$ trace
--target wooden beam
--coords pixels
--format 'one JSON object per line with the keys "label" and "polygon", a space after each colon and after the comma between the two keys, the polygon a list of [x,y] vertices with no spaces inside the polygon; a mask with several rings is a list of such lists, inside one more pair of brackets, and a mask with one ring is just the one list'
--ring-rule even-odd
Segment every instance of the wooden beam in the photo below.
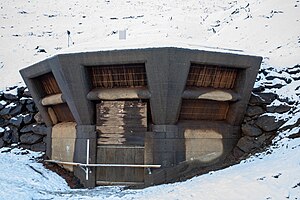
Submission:
{"label": "wooden beam", "polygon": [[119,182],[103,181],[96,181],[96,184],[100,186],[101,185],[144,185],[144,182]]}
{"label": "wooden beam", "polygon": [[151,165],[127,164],[87,164],[72,162],[67,162],[55,160],[45,160],[44,162],[60,164],[65,165],[75,166],[90,167],[122,167],[139,168],[159,168],[162,166],[160,165]]}

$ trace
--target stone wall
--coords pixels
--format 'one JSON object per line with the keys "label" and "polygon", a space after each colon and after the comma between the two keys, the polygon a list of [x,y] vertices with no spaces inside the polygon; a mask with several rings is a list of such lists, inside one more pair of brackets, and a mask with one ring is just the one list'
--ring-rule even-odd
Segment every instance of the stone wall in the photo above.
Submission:
{"label": "stone wall", "polygon": [[36,107],[28,90],[24,87],[12,87],[0,93],[0,148],[6,146],[10,146],[16,144],[21,147],[35,151],[46,151],[46,146],[45,139],[46,141],[47,130],[46,126],[42,123],[41,118],[37,115],[38,111]]}

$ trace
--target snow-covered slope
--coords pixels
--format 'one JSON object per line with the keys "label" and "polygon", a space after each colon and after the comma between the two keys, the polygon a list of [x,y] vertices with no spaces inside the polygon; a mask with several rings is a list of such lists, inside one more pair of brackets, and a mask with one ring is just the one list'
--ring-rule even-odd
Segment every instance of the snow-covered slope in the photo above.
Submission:
{"label": "snow-covered slope", "polygon": [[[57,0],[29,1],[17,0],[0,0],[0,90],[19,83],[23,84],[18,72],[19,69],[57,53],[94,50],[106,48],[117,48],[129,46],[157,45],[162,44],[178,45],[182,44],[201,47],[211,46],[215,48],[230,49],[237,49],[264,57],[262,68],[269,69],[267,76],[283,77],[287,80],[292,80],[279,89],[274,88],[268,90],[276,93],[282,98],[295,102],[292,112],[276,115],[289,121],[284,125],[293,124],[300,118],[300,90],[299,71],[293,71],[293,66],[300,63],[300,2],[296,0],[191,0],[187,1],[179,0],[153,0],[149,1],[131,0],[89,0],[85,1],[73,0],[63,1]],[[35,162],[30,158],[39,156],[33,153],[24,155],[18,150],[0,153],[0,199],[157,199],[300,199],[300,139],[287,139],[288,135],[299,132],[300,127],[280,133],[274,140],[274,144],[265,152],[250,158],[235,166],[194,178],[185,182],[158,186],[142,190],[123,190],[117,187],[99,187],[92,190],[72,190],[68,188],[64,180],[55,174],[44,169],[41,164]],[[274,85],[282,79],[267,80],[265,75],[261,74],[256,86]],[[119,30],[126,30],[127,40],[119,40]],[[67,29],[71,33],[68,41]],[[277,101],[272,104],[281,104]]]}
{"label": "snow-covered slope", "polygon": [[[153,41],[158,42],[167,39],[175,42],[182,41],[190,44],[204,46],[214,46],[219,48],[240,49],[252,53],[264,56],[265,60],[277,66],[285,66],[299,63],[298,56],[300,52],[299,48],[300,16],[300,3],[296,0],[288,0],[284,1],[278,0],[241,0],[237,1],[227,0],[191,0],[187,1],[179,0],[153,0],[149,1],[129,0],[93,0],[85,1],[71,0],[62,2],[58,0],[33,1],[11,0],[1,0],[0,5],[0,69],[1,79],[0,88],[5,88],[21,81],[18,70],[35,62],[62,51],[66,51],[68,44],[82,47],[75,47],[83,50],[92,46],[98,48],[109,44],[114,45],[119,39],[118,30],[126,30],[128,39],[120,42],[124,44],[137,43],[141,44]],[[69,43],[67,31],[70,31]]]}

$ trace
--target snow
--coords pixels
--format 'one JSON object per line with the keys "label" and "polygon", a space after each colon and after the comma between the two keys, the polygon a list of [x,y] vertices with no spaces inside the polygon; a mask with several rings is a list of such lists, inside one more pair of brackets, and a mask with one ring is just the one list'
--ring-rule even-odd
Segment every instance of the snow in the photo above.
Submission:
{"label": "snow", "polygon": [[50,171],[45,169],[42,164],[35,161],[35,158],[42,156],[42,154],[26,150],[12,149],[10,152],[8,148],[2,148],[0,155],[0,164],[1,168],[0,179],[0,185],[1,189],[0,194],[0,199],[36,199],[40,199],[44,197],[45,192],[49,191],[49,188],[53,192],[59,192],[68,189],[66,182],[60,177]]}
{"label": "snow", "polygon": [[[280,99],[292,102],[292,111],[275,115],[277,119],[286,119],[284,127],[295,124],[300,118],[300,79],[300,68],[293,67],[299,63],[300,47],[300,2],[296,0],[241,0],[237,1],[227,0],[153,0],[149,1],[129,0],[93,0],[83,1],[71,0],[67,1],[51,0],[38,1],[2,0],[0,4],[0,79],[0,91],[15,85],[24,85],[17,70],[57,54],[120,49],[170,46],[174,47],[238,53],[243,54],[259,55],[264,57],[261,69],[266,71],[267,77],[262,72],[258,77],[254,87],[268,86],[265,91],[278,94]],[[56,174],[44,168],[42,164],[36,161],[41,154],[25,150],[0,148],[0,200],[5,199],[300,199],[300,138],[288,139],[289,134],[299,133],[300,127],[295,127],[278,133],[271,146],[263,152],[247,159],[238,164],[228,168],[196,177],[184,182],[156,186],[140,190],[125,190],[121,187],[98,187],[94,189],[70,189],[64,180]],[[119,31],[126,31],[126,39],[119,40]],[[271,105],[286,104],[276,100]],[[67,30],[71,32],[68,44]],[[282,84],[280,89],[271,86]],[[0,100],[1,105],[7,104]],[[17,93],[15,88],[11,93]],[[270,79],[273,75],[277,79]]]}
{"label": "snow", "polygon": [[[138,48],[148,46],[163,46],[168,45],[189,48],[198,48],[211,47],[221,51],[225,49],[231,49],[242,50],[250,54],[263,56],[266,62],[277,67],[285,67],[294,65],[298,63],[300,33],[299,18],[299,2],[292,0],[283,1],[277,0],[241,0],[237,1],[225,0],[192,0],[188,2],[181,0],[153,0],[145,2],[137,0],[118,0],[101,1],[97,0],[81,1],[72,0],[65,2],[62,7],[59,0],[46,0],[42,3],[37,1],[3,0],[0,4],[0,16],[1,20],[0,31],[0,74],[6,74],[1,77],[0,89],[23,82],[18,72],[19,69],[59,53],[68,52],[90,51],[120,48]],[[119,40],[119,30],[126,30],[126,40]],[[68,49],[68,38],[67,31],[70,31],[70,49]]]}

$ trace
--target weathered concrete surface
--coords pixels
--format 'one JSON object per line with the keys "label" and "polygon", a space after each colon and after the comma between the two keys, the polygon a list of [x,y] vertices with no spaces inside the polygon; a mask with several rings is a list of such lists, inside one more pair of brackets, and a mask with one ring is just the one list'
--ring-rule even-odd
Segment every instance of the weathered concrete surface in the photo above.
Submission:
{"label": "weathered concrete surface", "polygon": [[[72,122],[69,122],[65,123],[60,123],[56,125],[52,128],[52,154],[51,159],[56,160],[68,162],[73,162],[74,160],[75,145],[76,137],[76,123]],[[73,171],[73,166],[69,166],[65,165],[64,167],[71,171]]]}

